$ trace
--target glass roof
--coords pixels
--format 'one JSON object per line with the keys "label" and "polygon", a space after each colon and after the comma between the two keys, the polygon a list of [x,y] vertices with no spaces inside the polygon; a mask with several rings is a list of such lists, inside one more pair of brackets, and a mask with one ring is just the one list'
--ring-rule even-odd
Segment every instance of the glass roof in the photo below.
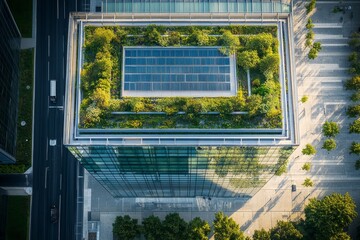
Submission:
{"label": "glass roof", "polygon": [[[151,96],[153,92],[162,92],[162,97],[164,92],[168,92],[167,96],[182,96],[186,95],[190,96],[194,91],[203,96],[200,92],[218,92],[222,95],[224,94],[219,92],[229,92],[234,88],[232,80],[234,79],[233,68],[235,66],[233,58],[222,54],[217,47],[124,47],[123,90],[123,96]],[[185,91],[189,93],[176,94]]]}

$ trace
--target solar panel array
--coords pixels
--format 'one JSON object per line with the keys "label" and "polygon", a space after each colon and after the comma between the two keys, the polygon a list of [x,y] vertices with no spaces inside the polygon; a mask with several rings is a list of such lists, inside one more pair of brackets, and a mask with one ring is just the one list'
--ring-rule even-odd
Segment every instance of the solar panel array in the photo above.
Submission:
{"label": "solar panel array", "polygon": [[124,50],[124,58],[123,87],[124,91],[217,91],[231,91],[230,75],[231,77],[230,57],[220,53],[218,47],[179,47],[175,48],[155,47],[126,47]]}

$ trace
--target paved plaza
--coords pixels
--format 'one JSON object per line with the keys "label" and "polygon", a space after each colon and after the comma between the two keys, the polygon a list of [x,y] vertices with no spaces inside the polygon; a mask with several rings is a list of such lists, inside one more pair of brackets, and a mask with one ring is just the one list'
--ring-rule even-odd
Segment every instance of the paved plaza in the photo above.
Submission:
{"label": "paved plaza", "polygon": [[[343,82],[349,78],[347,58],[351,51],[347,44],[349,34],[360,26],[360,19],[355,16],[351,20],[351,12],[341,13],[331,13],[332,9],[340,2],[317,1],[317,10],[310,14],[314,23],[315,41],[321,42],[322,48],[318,58],[310,61],[307,57],[308,50],[304,47],[306,30],[305,26],[307,19],[304,1],[294,1],[294,35],[297,82],[299,99],[306,94],[310,99],[305,103],[299,103],[299,116],[301,144],[290,158],[288,173],[274,177],[253,197],[249,199],[210,199],[201,197],[193,199],[113,199],[90,175],[85,177],[85,187],[91,188],[85,190],[85,208],[85,212],[91,210],[91,220],[100,221],[100,239],[112,239],[112,224],[116,216],[127,214],[139,220],[152,214],[162,217],[171,212],[178,212],[186,221],[198,216],[212,223],[214,215],[217,211],[223,211],[239,223],[243,231],[248,235],[252,235],[254,230],[262,228],[268,229],[274,226],[277,220],[296,220],[302,216],[304,206],[311,197],[320,197],[335,192],[344,193],[348,191],[360,207],[360,172],[355,170],[354,164],[358,157],[348,154],[351,141],[360,141],[360,135],[348,134],[348,125],[355,119],[348,119],[345,113],[345,108],[349,103],[350,93],[343,88]],[[336,136],[337,148],[329,153],[321,148],[325,138],[321,133],[322,126],[325,121],[334,121],[340,124],[341,128],[340,134]],[[302,155],[301,150],[308,143],[313,144],[317,150],[317,154],[311,157]],[[346,2],[342,3],[351,5],[353,12],[360,13],[360,2]],[[315,187],[302,187],[305,178],[312,178]],[[307,172],[300,169],[306,161],[312,163],[311,171]],[[353,236],[360,221],[358,217],[350,228],[350,232]],[[291,192],[291,184],[297,185],[297,192]],[[89,216],[85,214],[85,221]]]}

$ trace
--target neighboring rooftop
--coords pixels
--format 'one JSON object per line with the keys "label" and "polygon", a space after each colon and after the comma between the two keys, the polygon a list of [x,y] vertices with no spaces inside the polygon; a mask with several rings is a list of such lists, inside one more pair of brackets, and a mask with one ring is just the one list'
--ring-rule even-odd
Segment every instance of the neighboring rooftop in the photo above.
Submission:
{"label": "neighboring rooftop", "polygon": [[141,97],[209,97],[232,96],[236,95],[237,86],[235,56],[226,56],[219,51],[219,47],[124,47],[122,96]]}

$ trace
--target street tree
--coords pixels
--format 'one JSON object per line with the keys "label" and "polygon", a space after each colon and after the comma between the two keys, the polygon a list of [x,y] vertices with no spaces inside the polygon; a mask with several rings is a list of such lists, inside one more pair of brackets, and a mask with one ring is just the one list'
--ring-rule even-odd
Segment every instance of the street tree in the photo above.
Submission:
{"label": "street tree", "polygon": [[322,145],[322,149],[324,149],[328,151],[330,151],[336,148],[336,141],[334,139],[330,138],[331,139],[326,139],[324,142],[323,147]]}
{"label": "street tree", "polygon": [[309,204],[305,208],[305,227],[306,231],[309,236],[313,236],[317,239],[322,240],[329,239],[334,236],[342,232],[344,228],[348,227],[355,218],[357,214],[355,210],[356,206],[354,201],[348,193],[346,193],[343,195],[338,193],[334,193],[330,195],[325,197],[321,200],[314,198],[310,199]]}
{"label": "street tree", "polygon": [[196,217],[189,222],[188,229],[188,239],[195,240],[208,240],[208,236],[210,233],[211,229],[209,223],[205,221],[198,217]]}
{"label": "street tree", "polygon": [[327,137],[335,137],[340,131],[340,129],[339,124],[338,124],[335,122],[330,122],[326,121],[323,126],[322,130],[323,134]]}
{"label": "street tree", "polygon": [[356,75],[354,76],[350,79],[346,81],[345,86],[347,90],[359,90],[360,88],[360,75]]}
{"label": "street tree", "polygon": [[292,222],[280,221],[278,221],[276,226],[270,230],[270,236],[271,240],[298,240],[302,239],[303,235],[295,228]]}
{"label": "street tree", "polygon": [[313,182],[310,178],[306,178],[303,183],[302,185],[306,187],[312,187],[313,186]]}
{"label": "street tree", "polygon": [[349,45],[353,48],[357,50],[360,50],[360,33],[356,32],[354,32],[351,36],[349,43]]}
{"label": "street tree", "polygon": [[317,151],[316,150],[311,144],[306,144],[305,148],[303,150],[302,148],[302,153],[305,155],[315,155]]}
{"label": "street tree", "polygon": [[354,153],[355,154],[360,155],[360,143],[354,142],[352,142],[352,144],[350,148],[350,153]]}
{"label": "street tree", "polygon": [[215,214],[215,219],[213,223],[214,229],[214,239],[217,240],[245,240],[244,234],[243,233],[240,229],[239,225],[232,219],[227,216],[222,212],[219,212]]}
{"label": "street tree", "polygon": [[259,230],[255,230],[253,236],[253,240],[271,240],[270,235],[270,233],[264,229],[263,228]]}
{"label": "street tree", "polygon": [[352,133],[360,133],[360,118],[356,119],[352,124],[350,124],[349,128],[349,132]]}
{"label": "street tree", "polygon": [[188,224],[180,217],[178,213],[171,213],[167,215],[162,223],[162,240],[175,240],[173,239],[182,240],[187,240],[188,232]]}
{"label": "street tree", "polygon": [[346,113],[349,117],[355,117],[360,116],[360,104],[356,105],[353,105],[348,107]]}
{"label": "street tree", "polygon": [[125,240],[129,240],[136,239],[134,238],[141,234],[139,233],[141,232],[140,227],[137,222],[139,221],[137,219],[133,219],[128,215],[124,215],[126,216],[117,216],[115,220],[115,223],[113,223],[113,232],[118,239]]}
{"label": "street tree", "polygon": [[142,223],[143,227],[143,231],[144,235],[147,240],[156,240],[161,239],[162,235],[162,224],[160,218],[156,216],[152,215],[148,217],[143,219]]}

